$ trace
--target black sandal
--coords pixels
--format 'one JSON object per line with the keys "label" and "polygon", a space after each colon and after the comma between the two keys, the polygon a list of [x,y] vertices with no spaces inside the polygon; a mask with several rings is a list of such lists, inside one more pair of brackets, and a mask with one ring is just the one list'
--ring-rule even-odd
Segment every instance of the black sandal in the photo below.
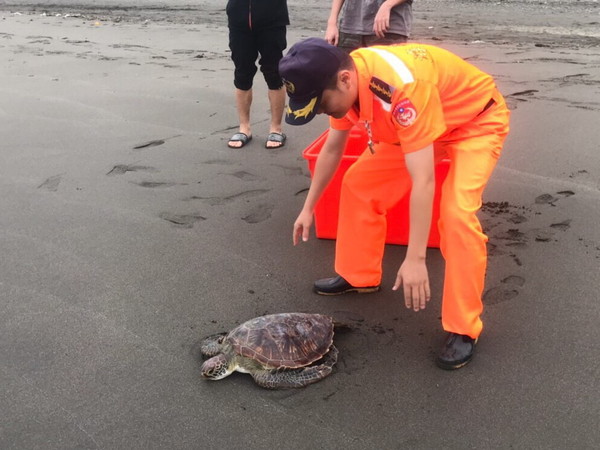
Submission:
{"label": "black sandal", "polygon": [[[228,146],[228,147],[232,148],[236,148],[236,149],[244,147],[247,144],[252,140],[252,135],[248,136],[247,134],[240,132],[239,132],[235,134],[229,139]],[[237,146],[234,146],[230,144],[233,142],[241,142],[241,145]]]}
{"label": "black sandal", "polygon": [[[275,149],[280,148],[284,146],[287,138],[285,134],[276,132],[271,132],[268,136],[265,145],[266,148],[271,149]],[[267,144],[271,142],[272,143],[276,143],[277,145],[270,146]]]}

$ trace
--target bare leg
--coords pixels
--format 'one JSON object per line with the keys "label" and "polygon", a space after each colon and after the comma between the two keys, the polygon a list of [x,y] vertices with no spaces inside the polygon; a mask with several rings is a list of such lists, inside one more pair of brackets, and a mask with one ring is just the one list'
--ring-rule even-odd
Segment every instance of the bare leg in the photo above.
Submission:
{"label": "bare leg", "polygon": [[[246,91],[238,89],[236,89],[235,94],[236,104],[239,120],[239,131],[245,134],[249,137],[251,136],[250,119],[250,112],[252,101],[252,88]],[[233,147],[241,147],[243,142],[230,142],[229,145]]]}
{"label": "bare leg", "polygon": [[[286,93],[285,89],[282,86],[280,89],[272,90],[268,90],[268,95],[270,106],[271,114],[270,133],[282,133],[282,120],[285,103]],[[281,143],[273,142],[267,142],[266,146],[269,148],[279,147]]]}

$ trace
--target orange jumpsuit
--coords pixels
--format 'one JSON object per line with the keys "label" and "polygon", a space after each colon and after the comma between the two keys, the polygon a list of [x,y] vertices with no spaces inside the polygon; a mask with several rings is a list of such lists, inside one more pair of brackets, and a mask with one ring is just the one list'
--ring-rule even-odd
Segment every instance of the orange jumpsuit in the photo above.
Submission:
{"label": "orange jumpsuit", "polygon": [[446,262],[442,308],[442,322],[444,330],[477,338],[481,332],[482,295],[487,261],[486,237],[476,216],[482,204],[482,193],[499,157],[507,133],[510,113],[491,76],[451,53],[438,47],[417,44],[362,48],[350,53],[358,72],[359,109],[353,109],[342,119],[330,119],[331,128],[345,131],[355,125],[367,128],[372,137],[375,152],[365,151],[347,172],[342,183],[336,249],[335,271],[354,286],[380,285],[386,230],[386,211],[396,204],[411,188],[411,179],[405,165],[404,154],[419,150],[433,143],[436,162],[447,157],[450,161],[450,169],[442,187],[439,227],[441,240],[440,248]]}

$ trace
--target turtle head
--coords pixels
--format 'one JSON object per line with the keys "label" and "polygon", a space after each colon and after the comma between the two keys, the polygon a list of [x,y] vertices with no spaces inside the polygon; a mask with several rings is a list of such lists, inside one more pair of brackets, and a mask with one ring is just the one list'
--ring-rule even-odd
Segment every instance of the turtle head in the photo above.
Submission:
{"label": "turtle head", "polygon": [[201,373],[204,378],[215,380],[219,380],[226,377],[234,371],[230,367],[229,361],[227,357],[223,354],[219,354],[203,362],[201,369]]}

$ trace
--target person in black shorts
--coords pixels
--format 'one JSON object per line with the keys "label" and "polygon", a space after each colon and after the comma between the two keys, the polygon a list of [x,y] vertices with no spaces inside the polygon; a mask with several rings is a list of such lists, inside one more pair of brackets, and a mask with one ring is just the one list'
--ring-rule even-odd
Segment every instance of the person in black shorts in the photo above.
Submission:
{"label": "person in black shorts", "polygon": [[279,62],[287,45],[286,34],[289,18],[286,0],[228,0],[226,10],[228,18],[229,36],[229,44],[232,60],[235,66],[234,79],[236,105],[239,117],[239,131],[230,138],[228,146],[232,148],[240,148],[247,144],[252,138],[250,119],[253,80],[257,71],[256,60],[267,84],[271,116],[269,133],[265,144],[266,148],[279,148],[285,144],[286,136],[282,132],[282,119],[286,95],[278,69]]}

